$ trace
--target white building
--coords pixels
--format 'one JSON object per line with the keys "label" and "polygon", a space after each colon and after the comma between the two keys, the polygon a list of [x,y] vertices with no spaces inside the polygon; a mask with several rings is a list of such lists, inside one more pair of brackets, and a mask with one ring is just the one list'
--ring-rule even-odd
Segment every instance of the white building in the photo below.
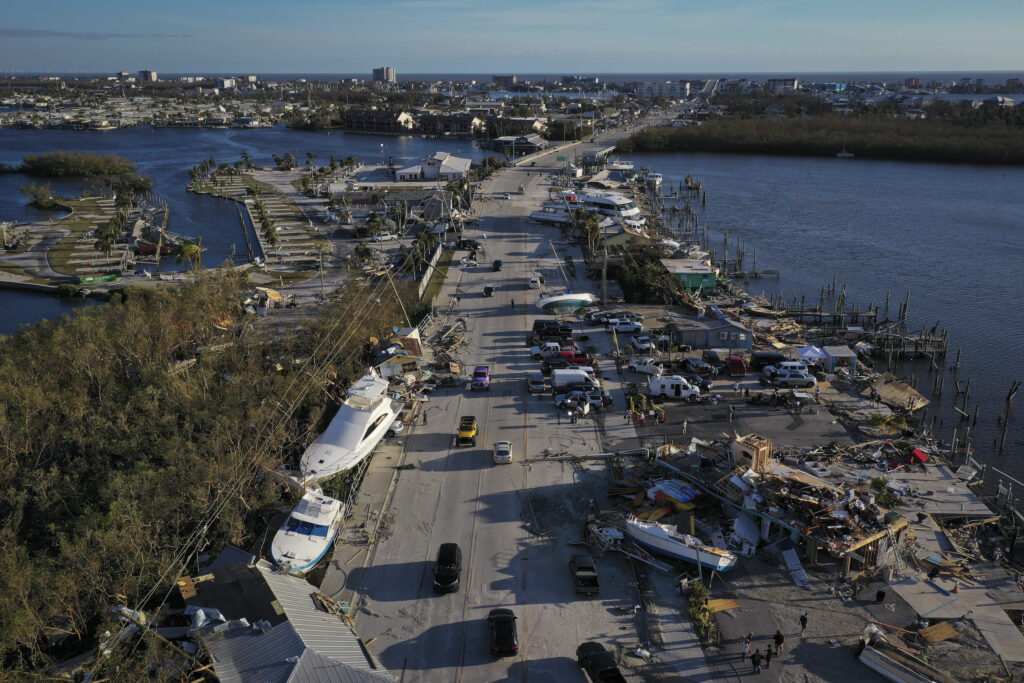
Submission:
{"label": "white building", "polygon": [[681,80],[679,81],[668,81],[646,82],[640,84],[637,88],[637,97],[653,98],[663,96],[675,99],[687,98],[690,94],[690,82]]}
{"label": "white building", "polygon": [[396,172],[396,181],[431,181],[436,180],[449,181],[465,177],[468,173],[471,165],[471,159],[455,157],[446,152],[438,152],[430,157],[424,158],[420,164],[401,169]]}
{"label": "white building", "polygon": [[766,80],[765,88],[774,94],[783,94],[795,92],[799,86],[797,78],[774,78]]}
{"label": "white building", "polygon": [[138,73],[138,80],[142,82],[154,82],[158,81],[158,75],[156,71],[148,70],[140,70]]}

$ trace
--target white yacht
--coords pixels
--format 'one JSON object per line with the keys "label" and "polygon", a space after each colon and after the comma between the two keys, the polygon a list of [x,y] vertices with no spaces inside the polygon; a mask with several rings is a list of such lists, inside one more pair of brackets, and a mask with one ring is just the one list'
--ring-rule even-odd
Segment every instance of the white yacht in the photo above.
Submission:
{"label": "white yacht", "polygon": [[641,211],[631,199],[621,194],[609,193],[588,192],[580,195],[578,199],[583,205],[585,209],[594,211],[600,214],[622,219],[639,220],[642,216]]}
{"label": "white yacht", "polygon": [[649,172],[646,176],[646,182],[650,188],[656,191],[661,187],[663,181],[663,177],[661,173]]}
{"label": "white yacht", "polygon": [[271,547],[271,555],[274,562],[291,573],[301,574],[315,567],[332,545],[342,524],[344,507],[341,501],[324,495],[319,489],[310,488],[302,497],[275,535]]}
{"label": "white yacht", "polygon": [[631,171],[634,169],[634,165],[632,161],[626,160],[615,159],[610,161],[605,165],[605,169],[611,171],[623,171],[621,172]]}
{"label": "white yacht", "polygon": [[571,210],[564,205],[550,204],[543,204],[540,210],[535,211],[530,214],[530,218],[539,223],[551,225],[565,225],[572,224],[574,219]]}
{"label": "white yacht", "polygon": [[306,481],[317,481],[354,467],[365,458],[387,433],[388,429],[402,408],[402,402],[391,399],[388,393],[388,382],[374,372],[370,372],[355,383],[349,390],[349,395],[324,433],[308,446],[300,461],[300,468]]}
{"label": "white yacht", "polygon": [[730,551],[707,545],[695,537],[680,532],[672,525],[645,521],[631,516],[626,520],[625,531],[637,544],[665,555],[719,571],[726,571],[734,567],[738,559],[736,555]]}

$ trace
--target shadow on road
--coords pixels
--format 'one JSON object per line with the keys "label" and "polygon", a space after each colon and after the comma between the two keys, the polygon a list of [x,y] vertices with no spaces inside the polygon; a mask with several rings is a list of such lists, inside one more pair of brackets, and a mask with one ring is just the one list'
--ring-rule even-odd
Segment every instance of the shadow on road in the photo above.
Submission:
{"label": "shadow on road", "polygon": [[383,602],[390,601],[409,601],[433,596],[431,574],[432,562],[426,561],[386,564],[350,570],[346,584],[350,588],[365,587],[365,594],[375,601]]}

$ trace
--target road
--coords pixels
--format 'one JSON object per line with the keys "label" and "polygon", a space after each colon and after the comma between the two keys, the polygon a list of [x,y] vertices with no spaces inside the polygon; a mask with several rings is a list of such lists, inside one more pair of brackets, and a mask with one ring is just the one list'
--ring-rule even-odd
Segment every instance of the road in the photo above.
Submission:
{"label": "road", "polygon": [[[406,439],[404,460],[418,466],[397,476],[384,533],[367,567],[348,576],[348,586],[361,593],[356,628],[390,671],[408,681],[585,681],[573,658],[577,645],[585,640],[616,638],[624,628],[632,634],[632,618],[613,608],[635,601],[623,566],[601,566],[606,589],[599,598],[576,598],[566,563],[575,548],[566,542],[579,539],[589,502],[603,489],[604,471],[578,472],[571,464],[551,462],[524,465],[523,456],[537,456],[545,449],[600,452],[599,424],[589,418],[574,425],[557,414],[549,396],[530,396],[525,389],[525,374],[536,369],[524,343],[525,334],[541,311],[533,304],[538,294],[526,286],[532,274],[543,273],[548,284],[561,285],[563,277],[552,255],[551,243],[560,238],[559,230],[530,223],[527,217],[547,195],[550,175],[538,171],[556,166],[555,153],[537,159],[537,165],[504,170],[487,183],[475,236],[486,243],[478,268],[451,270],[444,294],[460,297],[454,313],[468,322],[469,349],[463,359],[466,366],[490,365],[494,385],[490,391],[436,393],[427,406],[428,425],[421,425]],[[518,615],[520,656],[497,660],[488,653],[487,612],[498,606],[511,607]],[[457,594],[433,596],[430,570],[439,544],[458,542],[464,550],[463,588]],[[481,425],[477,448],[459,449],[451,444],[460,415],[475,415]],[[489,447],[496,440],[513,441],[514,464],[493,466]],[[559,526],[558,533],[537,536],[523,529],[524,521],[543,528]],[[559,257],[571,248],[578,263],[582,260],[577,248],[559,245]],[[493,297],[482,296],[485,282],[497,286]],[[503,200],[503,192],[515,193],[522,183],[527,193]],[[494,258],[505,263],[500,273],[490,269]],[[572,280],[570,286],[593,289],[592,283]],[[617,409],[608,419],[621,423]]]}

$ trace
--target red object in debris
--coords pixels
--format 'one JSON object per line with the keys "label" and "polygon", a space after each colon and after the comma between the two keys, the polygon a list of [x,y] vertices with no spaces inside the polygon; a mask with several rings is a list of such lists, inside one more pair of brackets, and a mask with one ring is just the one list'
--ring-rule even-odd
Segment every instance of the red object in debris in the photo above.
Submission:
{"label": "red object in debris", "polygon": [[929,460],[929,456],[925,453],[919,449],[914,448],[912,452],[910,459],[910,463],[924,463]]}

